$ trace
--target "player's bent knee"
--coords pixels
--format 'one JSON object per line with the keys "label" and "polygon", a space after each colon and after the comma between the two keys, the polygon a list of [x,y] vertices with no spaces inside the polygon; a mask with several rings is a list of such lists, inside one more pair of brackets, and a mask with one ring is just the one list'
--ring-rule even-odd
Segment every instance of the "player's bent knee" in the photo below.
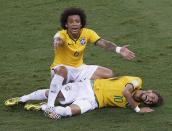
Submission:
{"label": "player's bent knee", "polygon": [[48,99],[49,90],[46,90],[45,95]]}
{"label": "player's bent knee", "polygon": [[72,116],[73,115],[77,115],[81,114],[81,110],[79,106],[75,104],[73,104],[69,106],[71,109]]}
{"label": "player's bent knee", "polygon": [[68,74],[67,69],[67,68],[63,66],[59,66],[58,68],[54,69],[55,74],[57,74],[63,77],[63,78],[67,78],[67,72]]}

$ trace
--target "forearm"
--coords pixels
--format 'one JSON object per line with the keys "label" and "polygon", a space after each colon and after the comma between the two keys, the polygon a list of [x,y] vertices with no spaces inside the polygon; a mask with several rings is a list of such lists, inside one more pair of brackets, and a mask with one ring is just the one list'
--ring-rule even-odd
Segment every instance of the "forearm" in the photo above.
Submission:
{"label": "forearm", "polygon": [[54,37],[53,42],[53,48],[57,48],[63,44],[63,42],[61,38],[59,37]]}
{"label": "forearm", "polygon": [[108,41],[104,39],[100,39],[96,44],[98,46],[105,49],[106,50],[113,52],[116,52],[117,45],[114,43],[110,41]]}
{"label": "forearm", "polygon": [[131,107],[133,109],[134,109],[138,106],[134,99],[133,98],[130,92],[126,92],[128,93],[124,93],[126,94],[124,95],[127,101]]}
{"label": "forearm", "polygon": [[96,42],[96,45],[109,51],[118,53],[119,54],[125,58],[126,59],[131,60],[135,57],[135,53],[134,53],[127,48],[129,45],[125,45],[121,47],[117,46],[115,43],[108,41],[104,39],[100,39],[100,40]]}
{"label": "forearm", "polygon": [[58,48],[59,46],[63,45],[63,42],[62,37],[58,31],[54,36],[53,39],[52,45],[54,49]]}
{"label": "forearm", "polygon": [[126,86],[123,92],[123,94],[127,101],[131,107],[131,108],[135,109],[137,106],[137,104],[133,98],[132,93],[134,89],[134,88],[133,84],[128,83],[127,85],[126,83]]}

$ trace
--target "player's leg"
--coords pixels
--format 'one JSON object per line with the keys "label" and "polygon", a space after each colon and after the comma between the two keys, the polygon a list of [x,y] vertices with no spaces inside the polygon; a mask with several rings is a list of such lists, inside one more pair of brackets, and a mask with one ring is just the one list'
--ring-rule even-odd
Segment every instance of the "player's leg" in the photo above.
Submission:
{"label": "player's leg", "polygon": [[[80,114],[81,110],[80,110],[79,106],[75,105],[72,104],[72,105],[64,107],[63,106],[59,106],[53,107],[51,108],[51,112],[47,113],[45,113],[45,117],[46,116],[52,119],[60,119],[62,117],[72,116],[73,115]],[[47,108],[47,104],[45,103],[35,103],[37,104],[33,103],[35,104],[31,103],[29,103],[25,105],[24,108],[25,110],[32,111],[43,111],[45,112]]]}
{"label": "player's leg", "polygon": [[[87,81],[80,82],[70,83],[64,86],[63,87],[61,91],[61,95],[58,95],[58,98],[63,98],[63,100],[61,99],[62,100],[57,99],[60,103],[64,105],[68,104],[69,106],[64,107],[60,106],[54,107],[55,108],[51,110],[53,111],[49,114],[47,116],[51,118],[55,118],[57,116],[65,117],[77,115],[82,114],[86,112],[94,109],[98,107],[98,105],[95,99],[94,93],[92,92],[92,88],[90,82],[91,81],[85,80]],[[42,106],[42,110],[44,110],[46,108]],[[91,87],[91,91],[90,89]],[[72,105],[69,105],[70,104]]]}
{"label": "player's leg", "polygon": [[[77,100],[72,104],[69,106],[64,107],[60,106],[54,107],[51,112],[52,113],[47,114],[47,118],[48,117],[52,119],[58,119],[62,117],[68,117],[76,115],[82,114],[86,112],[90,111],[96,108],[98,106],[96,105],[92,105],[92,103],[86,99],[82,100]],[[44,105],[41,106],[42,110],[45,110],[46,109]]]}
{"label": "player's leg", "polygon": [[47,99],[48,93],[48,89],[40,89],[42,90],[38,90],[26,95],[20,96],[22,97],[17,97],[6,100],[5,103],[6,106],[14,106],[19,104],[20,103],[24,103],[28,101],[35,100],[43,100]]}
{"label": "player's leg", "polygon": [[[47,107],[47,103],[45,102],[41,102],[39,103],[26,103],[24,107],[25,110],[32,111],[38,111],[42,110],[42,106],[44,110],[45,111]],[[55,100],[60,101],[58,100],[64,101],[65,100],[64,96],[61,91],[58,93],[57,99]],[[45,93],[45,97],[48,98],[48,89]],[[40,97],[39,99],[41,100]],[[32,99],[33,101],[33,98]],[[37,99],[38,101],[38,98]]]}
{"label": "player's leg", "polygon": [[20,101],[23,102],[25,102],[35,100],[46,100],[48,95],[48,89],[40,89],[42,90],[38,90],[27,95],[25,95],[21,97],[20,96]]}
{"label": "player's leg", "polygon": [[48,96],[48,101],[47,105],[50,107],[54,107],[55,100],[57,96],[57,95],[59,92],[61,90],[63,81],[67,78],[67,71],[66,67],[62,66],[59,66],[53,69],[54,71],[54,75],[52,79],[50,84],[50,88]]}
{"label": "player's leg", "polygon": [[77,73],[75,74],[77,74],[76,79],[76,81],[81,81],[87,79],[95,80],[96,79],[105,78],[103,79],[108,78],[110,78],[115,76],[112,70],[107,68],[95,65],[83,65],[81,66],[80,66]]}
{"label": "player's leg", "polygon": [[91,100],[87,99],[79,99],[75,101],[71,104],[74,105],[75,105],[79,107],[78,109],[81,109],[77,111],[76,109],[78,108],[74,109],[73,107],[74,110],[72,110],[72,115],[77,115],[85,113],[89,111],[93,110],[98,107],[98,105],[96,101],[96,100],[89,101]]}
{"label": "player's leg", "polygon": [[114,77],[115,76],[114,72],[110,69],[105,67],[99,66],[98,67],[92,75],[91,78],[93,80],[103,78],[103,79],[110,78]]}

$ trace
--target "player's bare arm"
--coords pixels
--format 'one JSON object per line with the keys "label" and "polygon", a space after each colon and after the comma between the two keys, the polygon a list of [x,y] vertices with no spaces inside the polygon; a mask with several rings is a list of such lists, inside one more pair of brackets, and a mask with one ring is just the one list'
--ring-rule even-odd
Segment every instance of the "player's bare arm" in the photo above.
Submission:
{"label": "player's bare arm", "polygon": [[57,48],[63,44],[63,40],[61,38],[57,37],[53,39],[53,48]]}
{"label": "player's bare arm", "polygon": [[104,39],[101,39],[97,41],[96,44],[96,45],[109,51],[110,51],[114,52],[117,46],[117,45],[111,42]]}
{"label": "player's bare arm", "polygon": [[133,98],[132,93],[134,89],[133,85],[129,83],[130,84],[127,84],[123,92],[123,94],[127,101],[136,112],[140,113],[144,113],[153,112],[154,110],[149,107],[140,107],[142,108],[138,107],[138,106],[136,102]]}
{"label": "player's bare arm", "polygon": [[118,47],[115,43],[108,41],[104,39],[100,39],[100,40],[96,42],[96,45],[109,51],[113,52],[117,52],[118,53],[125,58],[125,59],[130,60],[134,59],[135,55],[135,53],[134,53],[127,48],[129,45],[125,45],[121,47]]}
{"label": "player's bare arm", "polygon": [[128,83],[125,88],[123,92],[123,94],[130,106],[134,109],[138,106],[135,100],[133,99],[132,92],[134,89],[134,88],[132,84]]}

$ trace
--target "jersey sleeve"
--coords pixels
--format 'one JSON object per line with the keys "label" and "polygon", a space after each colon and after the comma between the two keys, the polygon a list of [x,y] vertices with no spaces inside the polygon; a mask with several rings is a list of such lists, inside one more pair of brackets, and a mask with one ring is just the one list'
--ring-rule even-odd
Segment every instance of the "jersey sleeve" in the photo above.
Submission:
{"label": "jersey sleeve", "polygon": [[100,38],[100,36],[94,31],[90,29],[88,29],[89,33],[88,31],[89,35],[89,37],[88,42],[91,43],[96,43]]}
{"label": "jersey sleeve", "polygon": [[141,89],[142,87],[142,79],[138,77],[137,77],[133,78],[133,80],[131,82],[132,86],[133,84],[134,89]]}
{"label": "jersey sleeve", "polygon": [[65,31],[57,31],[58,32],[54,35],[54,39],[57,38],[61,38],[59,39],[65,40],[65,36],[63,32]]}

